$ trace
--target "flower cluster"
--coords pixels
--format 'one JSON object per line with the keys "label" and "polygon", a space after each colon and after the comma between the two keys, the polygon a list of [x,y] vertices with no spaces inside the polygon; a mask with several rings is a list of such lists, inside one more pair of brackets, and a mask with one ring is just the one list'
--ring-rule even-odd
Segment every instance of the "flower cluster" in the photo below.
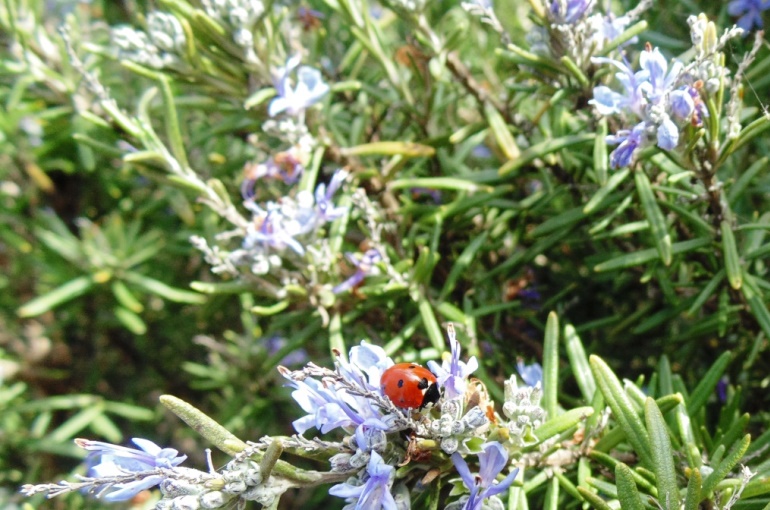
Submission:
{"label": "flower cluster", "polygon": [[118,57],[127,60],[156,69],[173,68],[181,63],[180,55],[183,55],[186,38],[181,23],[174,15],[159,11],[152,11],[147,18],[147,32],[141,31],[125,25],[116,27],[111,34],[112,44],[118,49]]}
{"label": "flower cluster", "polygon": [[[461,346],[451,325],[449,329],[450,352],[441,363],[429,363],[435,374],[413,363],[395,364],[382,348],[364,341],[350,350],[348,359],[338,354],[334,370],[310,363],[296,372],[279,366],[279,371],[289,382],[293,397],[305,414],[292,423],[299,435],[284,439],[264,438],[258,443],[242,444],[237,455],[220,470],[201,471],[179,465],[187,459],[173,448],[162,448],[146,439],[133,439],[139,450],[96,441],[77,440],[77,444],[88,451],[89,473],[78,482],[24,486],[22,492],[28,495],[47,492],[50,497],[73,491],[82,491],[109,502],[129,500],[143,490],[158,487],[162,498],[156,503],[156,510],[233,508],[252,500],[266,506],[275,505],[286,489],[307,485],[311,477],[315,484],[328,483],[330,494],[347,500],[349,509],[410,508],[410,493],[431,476],[444,476],[457,485],[445,507],[466,510],[497,508],[503,503],[497,497],[513,483],[519,471],[515,464],[522,456],[521,445],[531,442],[531,432],[546,415],[538,405],[540,385],[518,389],[514,375],[506,384],[503,412],[511,421],[499,417],[481,382],[469,376],[479,367],[475,356],[464,362],[461,358]],[[326,471],[294,476],[291,466],[277,458],[284,447],[325,453],[330,469]],[[393,392],[428,390],[422,383],[432,383],[433,397],[428,404],[404,406]],[[301,436],[313,428],[323,435],[335,432],[343,436],[339,443]],[[529,377],[537,374],[536,365],[519,369]],[[397,467],[409,464],[411,469],[397,472]],[[473,474],[472,465],[478,465],[478,472]]]}
{"label": "flower cluster", "polygon": [[256,22],[265,11],[265,6],[262,0],[202,0],[205,12],[214,19],[228,26],[232,31],[233,41],[246,51],[248,60],[255,58],[254,49],[253,29]]}
{"label": "flower cluster", "polygon": [[590,65],[591,56],[602,51],[605,46],[619,37],[645,8],[644,3],[632,12],[618,17],[610,12],[606,14],[593,12],[596,5],[595,0],[549,0],[544,2],[543,6],[546,17],[547,26],[536,27],[526,37],[534,53],[560,58],[565,55],[571,58],[582,70]]}
{"label": "flower cluster", "polygon": [[618,71],[615,75],[623,89],[619,92],[601,84],[594,89],[594,97],[590,102],[602,116],[621,115],[630,120],[635,119],[636,124],[607,137],[608,143],[619,146],[610,154],[611,167],[618,168],[629,165],[633,160],[638,150],[654,142],[662,149],[669,151],[674,149],[680,142],[680,127],[689,123],[700,125],[704,116],[708,114],[696,84],[689,75],[683,72],[684,66],[680,61],[672,61],[671,66],[661,52],[648,46],[640,57],[640,70],[635,72],[626,61],[606,58],[593,58],[594,63],[613,65]]}
{"label": "flower cluster", "polygon": [[[333,471],[355,472],[355,476],[331,488],[330,494],[347,499],[351,508],[396,508],[396,498],[408,498],[407,488],[431,469],[443,465],[449,455],[469,494],[451,503],[453,508],[480,509],[485,501],[504,491],[513,481],[518,470],[513,468],[501,482],[496,483],[497,477],[509,464],[510,453],[518,451],[520,446],[531,442],[532,432],[542,421],[546,413],[537,405],[541,394],[539,381],[534,388],[516,389],[514,376],[506,386],[506,402],[503,408],[510,422],[498,416],[482,382],[469,377],[479,366],[474,356],[466,362],[461,360],[461,347],[451,324],[449,328],[450,351],[441,364],[432,361],[428,363],[440,392],[438,401],[423,408],[400,408],[390,398],[394,389],[380,383],[388,378],[389,369],[401,369],[381,348],[365,342],[351,349],[348,361],[339,356],[335,370],[321,368],[312,364],[299,371],[280,370],[295,390],[292,395],[306,414],[294,422],[295,429],[302,434],[313,428],[324,434],[337,430],[345,435],[341,443],[349,446],[349,451],[339,453],[330,459]],[[395,466],[408,464],[413,461],[420,463],[405,476],[395,477]],[[472,475],[466,457],[478,457],[479,475]],[[409,381],[404,379],[397,386],[399,391]],[[493,438],[510,438],[502,442]]]}

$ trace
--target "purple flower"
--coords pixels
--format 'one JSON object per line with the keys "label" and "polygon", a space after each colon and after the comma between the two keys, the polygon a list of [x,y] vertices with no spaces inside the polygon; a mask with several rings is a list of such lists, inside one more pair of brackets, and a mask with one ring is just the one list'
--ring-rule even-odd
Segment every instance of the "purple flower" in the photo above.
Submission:
{"label": "purple flower", "polygon": [[755,27],[762,28],[763,24],[761,12],[770,9],[770,0],[733,0],[728,3],[727,12],[732,16],[740,16],[736,24],[745,31],[750,31]]}
{"label": "purple flower", "polygon": [[[288,370],[282,368],[282,374],[290,380],[289,384],[296,389],[291,395],[307,415],[293,422],[294,428],[301,434],[313,427],[324,433],[339,427],[352,429],[363,425],[381,431],[392,429],[393,416],[383,416],[382,412],[367,396],[350,394],[341,383],[334,384],[322,382],[312,378],[292,379]],[[338,359],[338,371],[347,384],[355,386],[363,392],[381,394],[379,383],[382,372],[394,363],[387,355],[382,348],[363,341],[360,346],[353,347],[350,352],[350,362]]]}
{"label": "purple flower", "polygon": [[330,488],[329,494],[346,499],[357,499],[354,510],[397,510],[397,506],[394,498],[390,491],[395,475],[395,468],[385,463],[380,455],[373,450],[364,475],[365,480],[362,485],[355,485],[348,483],[341,483]]}
{"label": "purple flower", "polygon": [[335,295],[348,290],[356,286],[362,282],[365,277],[379,273],[376,264],[384,259],[377,249],[371,248],[361,255],[360,259],[356,258],[354,254],[350,253],[346,253],[346,257],[356,268],[355,273],[346,280],[333,288],[332,291]]}
{"label": "purple flower", "polygon": [[467,363],[460,361],[461,346],[456,337],[454,326],[448,327],[448,334],[451,352],[449,360],[444,359],[441,366],[434,361],[428,361],[428,368],[436,375],[439,386],[445,389],[444,397],[448,400],[462,398],[465,394],[467,386],[467,377],[478,368],[478,363],[475,356],[471,357]]}
{"label": "purple flower", "polygon": [[318,218],[323,221],[328,222],[335,220],[343,216],[347,211],[347,207],[336,207],[331,201],[331,199],[348,176],[348,172],[341,170],[337,170],[332,177],[328,187],[323,182],[316,187],[315,194],[316,207],[318,212]]}
{"label": "purple flower", "polygon": [[674,61],[669,70],[668,63],[657,47],[652,50],[646,50],[641,53],[639,62],[642,71],[647,73],[647,81],[640,84],[641,90],[650,103],[658,103],[665,98],[666,94],[672,90],[674,84],[679,77],[683,68],[683,64],[678,61]]}
{"label": "purple flower", "polygon": [[[132,442],[138,446],[141,450],[134,449],[108,443],[83,439],[75,439],[76,444],[89,451],[88,458],[89,462],[97,462],[89,468],[89,475],[98,478],[120,476],[130,473],[137,473],[152,472],[159,468],[172,469],[186,460],[187,456],[178,456],[178,451],[171,448],[162,448],[151,441],[139,438],[133,438]],[[161,483],[164,479],[163,475],[156,474],[140,478],[131,482],[104,486],[97,494],[105,500],[113,502],[129,500],[142,491],[150,488]]]}
{"label": "purple flower", "polygon": [[614,75],[623,87],[623,92],[617,92],[604,85],[594,87],[594,98],[589,100],[589,104],[593,104],[601,115],[609,115],[627,112],[641,116],[644,110],[645,102],[640,85],[648,79],[648,71],[644,70],[634,72],[627,63],[603,57],[596,57],[591,59],[594,64],[606,63],[616,67],[621,71]]}
{"label": "purple flower", "polygon": [[296,85],[292,88],[291,72],[299,65],[300,55],[295,55],[287,60],[286,66],[279,69],[274,78],[274,84],[277,94],[268,107],[268,114],[273,117],[284,111],[288,114],[294,116],[298,115],[306,109],[316,103],[329,92],[330,88],[323,80],[320,71],[307,66],[301,66],[297,71]]}
{"label": "purple flower", "polygon": [[621,130],[615,135],[611,135],[607,136],[607,143],[612,144],[620,144],[610,155],[610,164],[612,168],[621,168],[630,164],[633,159],[635,151],[646,142],[646,122],[641,122],[635,126],[632,130]]}
{"label": "purple flower", "polygon": [[451,458],[458,472],[466,486],[470,489],[471,493],[462,510],[481,510],[484,499],[499,494],[508,489],[515,479],[518,473],[518,468],[514,469],[500,482],[496,484],[496,478],[508,463],[508,452],[499,442],[489,442],[482,445],[482,452],[478,454],[479,466],[479,472],[476,476],[471,473],[467,463],[459,453],[454,453]]}
{"label": "purple flower", "polygon": [[550,10],[552,18],[555,22],[562,24],[573,24],[580,20],[588,12],[593,11],[595,0],[552,0]]}
{"label": "purple flower", "polygon": [[521,378],[528,387],[536,387],[539,383],[542,387],[543,371],[542,367],[539,363],[535,362],[529,365],[523,364],[525,363],[520,357],[517,361],[517,370]]}

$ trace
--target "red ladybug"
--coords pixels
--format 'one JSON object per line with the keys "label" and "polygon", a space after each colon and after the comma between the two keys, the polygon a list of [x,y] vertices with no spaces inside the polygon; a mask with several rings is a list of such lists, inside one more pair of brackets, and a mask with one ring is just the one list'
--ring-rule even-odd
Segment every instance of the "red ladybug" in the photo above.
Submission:
{"label": "red ladybug", "polygon": [[383,392],[397,407],[406,409],[423,408],[429,403],[436,403],[440,396],[436,376],[425,367],[412,363],[398,363],[385,370],[381,377],[381,388]]}

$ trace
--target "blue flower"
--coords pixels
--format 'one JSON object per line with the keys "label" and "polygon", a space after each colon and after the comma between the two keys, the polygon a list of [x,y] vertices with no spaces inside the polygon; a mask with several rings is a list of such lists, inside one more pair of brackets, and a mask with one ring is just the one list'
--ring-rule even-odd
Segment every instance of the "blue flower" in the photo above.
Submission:
{"label": "blue flower", "polygon": [[376,264],[384,259],[377,249],[371,248],[364,253],[358,260],[352,253],[346,253],[346,257],[356,268],[355,273],[346,280],[333,288],[332,291],[335,295],[348,290],[356,286],[362,282],[364,278],[370,275],[377,274],[378,270]]}
{"label": "blue flower", "polygon": [[610,164],[612,168],[621,168],[628,165],[632,162],[635,151],[646,142],[647,137],[646,132],[646,122],[641,122],[630,130],[619,130],[616,135],[609,135],[607,138],[607,143],[612,144],[619,144],[618,148],[613,151],[610,155]]}
{"label": "blue flower", "polygon": [[521,378],[527,386],[534,387],[540,384],[542,387],[543,371],[542,367],[539,363],[535,362],[529,365],[525,365],[523,360],[520,357],[517,361],[517,370]]}
{"label": "blue flower", "polygon": [[292,396],[307,415],[293,422],[294,429],[301,434],[313,427],[324,433],[339,427],[350,429],[365,425],[362,433],[366,432],[366,428],[383,431],[392,429],[395,416],[383,414],[370,398],[359,393],[372,393],[381,394],[379,383],[382,372],[394,363],[386,354],[383,349],[363,341],[360,346],[353,347],[350,352],[350,362],[338,358],[338,371],[347,385],[356,387],[355,394],[350,394],[342,383],[330,384],[308,377],[301,379],[293,378],[289,370],[279,366],[281,372],[295,389]]}
{"label": "blue flower", "polygon": [[428,368],[436,375],[439,386],[445,389],[444,397],[448,400],[462,398],[465,394],[467,386],[467,378],[471,374],[478,368],[478,363],[475,356],[471,357],[467,363],[460,361],[461,346],[456,337],[454,326],[448,328],[448,334],[451,352],[450,360],[444,359],[441,366],[434,361],[428,361]]}
{"label": "blue flower", "polygon": [[763,28],[763,22],[761,16],[761,12],[770,9],[770,0],[733,0],[728,3],[727,12],[732,16],[740,16],[736,24],[745,31],[751,31],[754,27]]}
{"label": "blue flower", "polygon": [[346,499],[357,499],[354,510],[376,510],[380,509],[391,510],[397,510],[397,506],[394,498],[390,491],[395,475],[395,468],[385,463],[380,455],[373,450],[366,468],[365,481],[362,485],[354,485],[350,483],[341,483],[330,488],[329,494]]}
{"label": "blue flower", "polygon": [[621,71],[614,75],[623,87],[623,92],[617,92],[604,85],[594,87],[594,98],[589,100],[589,104],[593,104],[601,115],[609,115],[627,112],[642,116],[645,105],[645,100],[642,94],[641,86],[649,77],[648,71],[644,69],[635,73],[627,63],[604,57],[596,57],[591,59],[594,64],[606,63],[616,67]]}
{"label": "blue flower", "polygon": [[569,24],[573,24],[580,20],[588,12],[592,11],[596,0],[551,0],[550,12],[553,20],[561,24],[565,23]]}
{"label": "blue flower", "polygon": [[479,466],[479,472],[476,476],[471,473],[467,463],[459,453],[454,453],[451,458],[459,474],[466,486],[470,489],[471,493],[462,510],[481,510],[484,499],[499,494],[508,489],[515,479],[518,473],[518,468],[514,469],[500,482],[496,484],[496,478],[508,463],[508,452],[499,442],[489,442],[482,445],[482,452],[478,454]]}
{"label": "blue flower", "polygon": [[[89,451],[88,457],[89,463],[93,463],[89,470],[89,476],[102,478],[107,477],[123,476],[129,473],[136,473],[153,472],[158,468],[172,469],[186,460],[187,456],[178,456],[178,451],[171,448],[162,448],[151,441],[140,438],[133,438],[132,442],[138,446],[140,450],[102,442],[79,439],[74,440],[77,445]],[[129,500],[142,491],[150,488],[161,483],[164,479],[163,475],[156,474],[140,478],[134,481],[104,486],[96,491],[99,497],[112,502]]]}
{"label": "blue flower", "polygon": [[316,207],[318,212],[318,218],[323,221],[328,222],[335,220],[344,215],[347,211],[347,207],[336,207],[330,200],[348,176],[348,172],[341,170],[337,170],[332,177],[328,187],[322,182],[316,187],[315,194]]}
{"label": "blue flower", "polygon": [[320,71],[307,66],[301,66],[297,71],[296,85],[292,88],[291,72],[299,65],[300,59],[299,55],[289,58],[284,68],[280,68],[274,78],[274,84],[277,94],[268,107],[268,114],[273,117],[284,111],[288,114],[294,116],[298,115],[306,109],[316,103],[329,92],[330,88],[323,80]]}

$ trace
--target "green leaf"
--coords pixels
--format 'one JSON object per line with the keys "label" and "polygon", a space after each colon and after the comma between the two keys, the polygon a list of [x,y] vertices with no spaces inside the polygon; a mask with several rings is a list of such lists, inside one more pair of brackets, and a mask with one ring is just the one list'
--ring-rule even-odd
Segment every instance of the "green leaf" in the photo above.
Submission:
{"label": "green leaf", "polygon": [[645,402],[645,420],[651,443],[652,465],[655,474],[658,492],[658,501],[662,508],[670,510],[679,510],[680,499],[678,490],[676,474],[673,458],[674,454],[672,449],[667,426],[662,414],[652,398],[648,397]]}
{"label": "green leaf", "polygon": [[545,500],[543,506],[543,510],[557,510],[559,507],[559,480],[555,477],[549,481],[546,491]]}
{"label": "green leaf", "polygon": [[702,477],[699,468],[693,468],[690,472],[690,477],[688,482],[684,505],[684,510],[697,510],[702,499],[701,495],[702,483]]}
{"label": "green leaf", "polygon": [[616,187],[626,180],[630,171],[627,167],[613,174],[607,181],[592,197],[586,204],[582,210],[587,214],[591,214]]}
{"label": "green leaf", "polygon": [[46,438],[55,442],[62,442],[70,440],[76,437],[80,432],[89,427],[93,420],[104,412],[103,406],[99,405],[96,405],[86,408],[78,412],[63,423]]}
{"label": "green leaf", "polygon": [[186,402],[178,398],[171,395],[161,395],[160,402],[186,423],[200,435],[208,440],[223,452],[229,455],[235,455],[245,449],[247,445],[214,420],[198,409]]}
{"label": "green leaf", "polygon": [[148,292],[159,296],[174,302],[197,304],[206,303],[207,297],[198,293],[175,288],[157,280],[132,271],[127,271],[123,274],[125,280],[138,286]]}
{"label": "green leaf", "polygon": [[729,283],[733,289],[738,290],[741,288],[743,282],[741,265],[734,235],[731,224],[727,221],[722,221],[720,226],[725,267]]}
{"label": "green leaf", "polygon": [[341,148],[340,153],[344,156],[393,156],[397,155],[408,158],[423,157],[433,157],[436,151],[433,147],[413,142],[389,141],[382,141],[363,144],[353,147]]}
{"label": "green leaf", "polygon": [[621,506],[624,510],[643,510],[645,509],[631,470],[625,463],[618,462],[615,468],[616,483],[618,488],[618,496]]}
{"label": "green leaf", "polygon": [[730,362],[731,355],[730,351],[725,351],[720,356],[712,365],[696,387],[691,393],[687,402],[687,411],[690,416],[694,416],[714,393],[716,386]]}
{"label": "green leaf", "polygon": [[571,146],[593,141],[596,136],[592,133],[585,134],[565,136],[560,138],[549,139],[534,145],[528,148],[522,152],[519,158],[511,160],[501,166],[498,172],[501,178],[515,171],[536,159]]}
{"label": "green leaf", "polygon": [[501,114],[488,101],[484,105],[484,113],[493,135],[500,149],[508,160],[516,160],[521,154],[521,153],[507,125]]}
{"label": "green leaf", "polygon": [[[594,271],[598,272],[602,272],[630,267],[644,264],[653,261],[659,257],[659,251],[656,249],[647,249],[631,253],[618,256],[618,257],[605,261],[594,266]],[[708,237],[701,237],[675,243],[672,246],[672,254],[679,254],[691,251],[708,246],[712,243],[712,239]]]}
{"label": "green leaf", "polygon": [[[607,117],[602,117],[597,125],[596,137],[594,141],[593,164],[594,170],[596,174],[597,182],[604,188],[607,183],[608,166],[609,158],[608,158],[606,138],[608,132]],[[584,212],[589,213],[596,204],[593,204],[589,209],[589,206],[596,196],[596,194],[585,207]],[[628,173],[628,168],[622,170],[618,173],[624,172]],[[597,203],[601,201],[599,198]]]}
{"label": "green leaf", "polygon": [[665,219],[657,203],[648,176],[642,171],[636,171],[634,175],[638,194],[650,226],[657,250],[664,265],[668,266],[671,264],[673,255],[671,237],[666,226]]}
{"label": "green leaf", "polygon": [[128,309],[118,305],[113,311],[119,322],[135,335],[144,335],[147,331],[147,326],[146,324],[139,315]]}
{"label": "green leaf", "polygon": [[97,283],[97,279],[95,275],[85,275],[76,278],[55,289],[33,299],[25,304],[17,310],[17,314],[23,318],[36,316],[46,312],[66,302],[86,294]]}
{"label": "green leaf", "polygon": [[588,360],[599,388],[612,411],[613,415],[641,460],[646,465],[652,465],[650,438],[638,414],[617,377],[602,359],[597,356],[593,355]]}
{"label": "green leaf", "polygon": [[702,493],[705,497],[710,497],[717,484],[723,480],[732,470],[742,458],[750,443],[750,435],[746,434],[740,442],[734,445],[721,462],[715,467],[713,472],[705,478],[703,482]]}
{"label": "green leaf", "polygon": [[559,434],[573,427],[594,413],[594,409],[590,406],[581,407],[572,409],[557,416],[553,416],[537,428],[534,432],[540,443]]}
{"label": "green leaf", "polygon": [[583,498],[594,508],[598,510],[613,510],[611,506],[595,493],[589,489],[578,485],[578,490]]}
{"label": "green leaf", "polygon": [[558,315],[553,311],[549,313],[546,325],[545,332],[543,354],[543,389],[542,406],[545,410],[548,417],[552,417],[556,416],[558,407],[557,394],[558,396],[558,379],[559,357],[558,353],[559,337],[559,328]]}
{"label": "green leaf", "polygon": [[[619,460],[601,451],[594,450],[589,452],[588,457],[612,471],[617,472],[618,465],[622,464]],[[643,489],[648,494],[657,497],[657,489],[655,485],[636,471],[629,469],[629,473],[635,485]]]}
{"label": "green leaf", "polygon": [[445,280],[444,285],[441,291],[439,299],[443,301],[454,289],[458,280],[461,278],[469,266],[478,258],[477,253],[487,241],[489,235],[489,231],[484,231],[470,242],[456,260]]}
{"label": "green leaf", "polygon": [[582,394],[586,402],[592,402],[596,388],[596,384],[582,343],[575,329],[571,324],[567,324],[564,329],[564,336],[566,349],[571,368]]}

